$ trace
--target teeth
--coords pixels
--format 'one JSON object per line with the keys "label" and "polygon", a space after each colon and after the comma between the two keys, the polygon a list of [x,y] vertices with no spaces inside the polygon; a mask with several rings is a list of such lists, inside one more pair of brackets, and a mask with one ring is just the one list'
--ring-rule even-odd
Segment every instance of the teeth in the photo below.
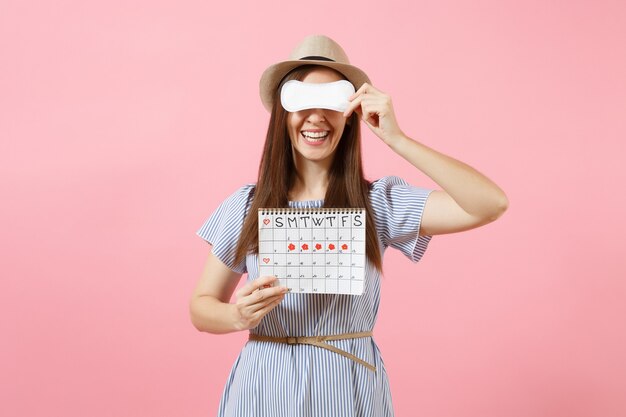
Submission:
{"label": "teeth", "polygon": [[303,130],[302,134],[308,138],[321,138],[325,137],[330,133],[328,132],[304,132]]}

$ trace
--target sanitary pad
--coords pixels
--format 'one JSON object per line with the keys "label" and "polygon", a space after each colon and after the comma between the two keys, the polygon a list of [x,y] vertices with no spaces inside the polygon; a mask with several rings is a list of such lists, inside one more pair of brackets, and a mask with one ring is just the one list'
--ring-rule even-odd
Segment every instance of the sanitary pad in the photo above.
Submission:
{"label": "sanitary pad", "polygon": [[349,104],[348,98],[355,93],[355,89],[352,83],[346,80],[339,80],[334,82],[324,83],[309,83],[296,80],[289,80],[283,86],[281,90],[281,104],[286,111],[293,112],[313,108],[321,108],[344,112]]}

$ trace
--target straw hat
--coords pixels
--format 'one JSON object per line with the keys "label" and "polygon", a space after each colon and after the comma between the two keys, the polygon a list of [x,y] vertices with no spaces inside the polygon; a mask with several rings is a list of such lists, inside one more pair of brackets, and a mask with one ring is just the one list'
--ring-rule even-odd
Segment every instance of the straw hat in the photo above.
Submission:
{"label": "straw hat", "polygon": [[336,42],[330,38],[324,35],[309,35],[296,46],[291,53],[288,60],[276,63],[268,67],[263,73],[260,80],[260,94],[263,105],[270,113],[273,105],[273,95],[283,77],[290,71],[296,67],[308,64],[314,64],[328,67],[336,70],[344,75],[354,86],[356,91],[360,88],[362,84],[366,82],[372,84],[366,73],[357,67],[350,64],[347,55],[341,46]]}

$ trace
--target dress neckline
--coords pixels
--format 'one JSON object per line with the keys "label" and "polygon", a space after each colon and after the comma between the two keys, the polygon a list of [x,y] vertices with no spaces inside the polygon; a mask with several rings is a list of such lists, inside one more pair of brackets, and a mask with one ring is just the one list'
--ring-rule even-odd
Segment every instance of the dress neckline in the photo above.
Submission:
{"label": "dress neckline", "polygon": [[290,200],[288,201],[289,207],[294,208],[319,208],[323,207],[324,199],[319,199],[315,200]]}

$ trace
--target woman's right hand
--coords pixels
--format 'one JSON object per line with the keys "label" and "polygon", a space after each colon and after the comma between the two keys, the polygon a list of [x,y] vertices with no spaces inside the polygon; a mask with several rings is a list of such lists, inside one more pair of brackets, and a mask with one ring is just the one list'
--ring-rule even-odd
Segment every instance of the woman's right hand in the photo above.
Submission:
{"label": "woman's right hand", "polygon": [[256,327],[264,316],[282,301],[287,290],[287,287],[281,286],[272,286],[272,283],[278,279],[274,276],[262,276],[252,281],[247,283],[235,292],[236,300],[235,304],[237,315],[237,322],[240,330],[247,330]]}

